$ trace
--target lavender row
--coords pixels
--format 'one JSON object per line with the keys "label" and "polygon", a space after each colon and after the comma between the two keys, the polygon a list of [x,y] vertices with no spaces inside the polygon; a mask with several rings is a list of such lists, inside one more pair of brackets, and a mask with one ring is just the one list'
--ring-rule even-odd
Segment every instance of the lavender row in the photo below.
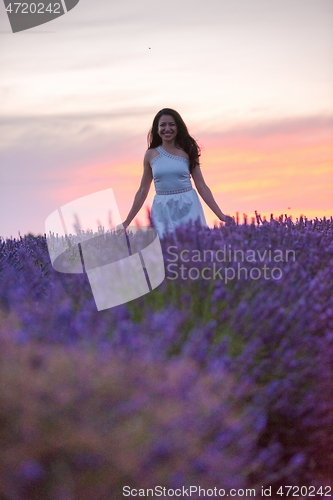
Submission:
{"label": "lavender row", "polygon": [[[5,420],[28,411],[29,401],[34,401],[41,384],[46,395],[30,415],[33,420],[26,428],[37,435],[46,427],[42,416],[68,383],[71,395],[58,407],[67,417],[57,432],[62,436],[75,418],[96,424],[95,444],[106,427],[111,436],[124,432],[127,437],[118,441],[120,461],[112,464],[119,473],[108,479],[103,475],[114,459],[90,442],[83,467],[81,455],[70,442],[59,453],[60,464],[76,484],[81,484],[79,469],[90,471],[92,484],[102,477],[100,499],[106,492],[115,492],[127,476],[133,486],[162,482],[172,488],[182,483],[258,489],[267,484],[276,492],[281,485],[315,485],[317,493],[321,485],[331,485],[333,456],[332,369],[333,365],[332,220],[300,220],[295,224],[289,219],[263,221],[258,217],[254,223],[210,229],[188,226],[165,238],[162,243],[167,278],[157,289],[133,302],[97,312],[86,275],[58,274],[50,265],[45,238],[26,237],[1,243],[1,335],[6,359],[1,380],[10,380],[14,390],[3,390]],[[14,453],[6,440],[3,453],[14,457],[12,484],[20,477],[23,499],[32,484],[48,489],[55,479],[47,449],[57,445],[49,442],[51,430],[40,434],[42,454],[31,453],[29,445]],[[96,414],[85,416],[85,408],[97,408],[107,393],[111,396],[105,408],[113,408],[118,417],[113,420],[106,411],[101,422]],[[281,268],[282,277],[267,279],[250,271],[263,266]],[[13,435],[26,424],[16,416],[5,433]],[[48,416],[55,426],[59,425],[60,417],[51,405]],[[31,399],[21,400],[13,387],[22,387],[20,395],[31,392]],[[85,441],[87,429],[79,427],[76,439]],[[174,273],[181,265],[187,273],[187,279]],[[82,488],[70,498],[85,498]],[[96,388],[97,380],[104,380],[100,395]],[[245,270],[237,277],[238,263]],[[121,444],[128,439],[132,450]],[[132,459],[130,471],[123,465]],[[139,420],[146,430],[134,426]],[[223,272],[228,266],[229,272],[227,281]],[[102,369],[111,370],[112,374],[103,374]],[[47,388],[52,376],[55,383]],[[135,428],[130,438],[126,433]],[[116,423],[121,420],[124,431]],[[174,267],[168,270],[171,259]],[[162,400],[161,412],[157,411]]]}

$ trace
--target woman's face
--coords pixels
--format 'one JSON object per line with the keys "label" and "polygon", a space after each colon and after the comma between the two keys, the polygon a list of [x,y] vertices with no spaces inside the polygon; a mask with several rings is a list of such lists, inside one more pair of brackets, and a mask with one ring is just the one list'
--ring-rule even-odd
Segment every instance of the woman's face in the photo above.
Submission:
{"label": "woman's face", "polygon": [[159,120],[158,125],[158,134],[162,139],[162,141],[169,142],[173,142],[175,139],[177,135],[177,126],[175,121],[172,116],[168,115],[162,115]]}

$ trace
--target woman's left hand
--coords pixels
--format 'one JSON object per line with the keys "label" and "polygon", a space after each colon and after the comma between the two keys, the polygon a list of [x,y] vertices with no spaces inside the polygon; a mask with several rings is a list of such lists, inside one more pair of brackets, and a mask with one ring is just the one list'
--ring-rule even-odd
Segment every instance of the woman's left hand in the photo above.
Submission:
{"label": "woman's left hand", "polygon": [[230,225],[235,225],[235,221],[233,217],[229,216],[224,214],[222,220],[223,221],[227,224]]}

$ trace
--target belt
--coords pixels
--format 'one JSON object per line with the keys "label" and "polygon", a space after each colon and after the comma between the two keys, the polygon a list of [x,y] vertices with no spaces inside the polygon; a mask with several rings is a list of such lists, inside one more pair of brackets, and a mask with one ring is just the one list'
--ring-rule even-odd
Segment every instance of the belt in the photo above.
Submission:
{"label": "belt", "polygon": [[156,189],[156,194],[159,195],[165,195],[176,194],[180,193],[187,192],[193,189],[192,187],[188,187],[190,188],[178,189],[180,190],[166,191],[157,191]]}

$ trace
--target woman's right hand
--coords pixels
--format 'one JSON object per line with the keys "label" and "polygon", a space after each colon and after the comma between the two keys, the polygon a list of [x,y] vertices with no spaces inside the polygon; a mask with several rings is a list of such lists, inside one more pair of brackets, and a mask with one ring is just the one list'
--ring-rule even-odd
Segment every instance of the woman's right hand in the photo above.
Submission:
{"label": "woman's right hand", "polygon": [[128,226],[128,224],[126,221],[116,226],[116,233],[119,235],[123,234],[126,230]]}

